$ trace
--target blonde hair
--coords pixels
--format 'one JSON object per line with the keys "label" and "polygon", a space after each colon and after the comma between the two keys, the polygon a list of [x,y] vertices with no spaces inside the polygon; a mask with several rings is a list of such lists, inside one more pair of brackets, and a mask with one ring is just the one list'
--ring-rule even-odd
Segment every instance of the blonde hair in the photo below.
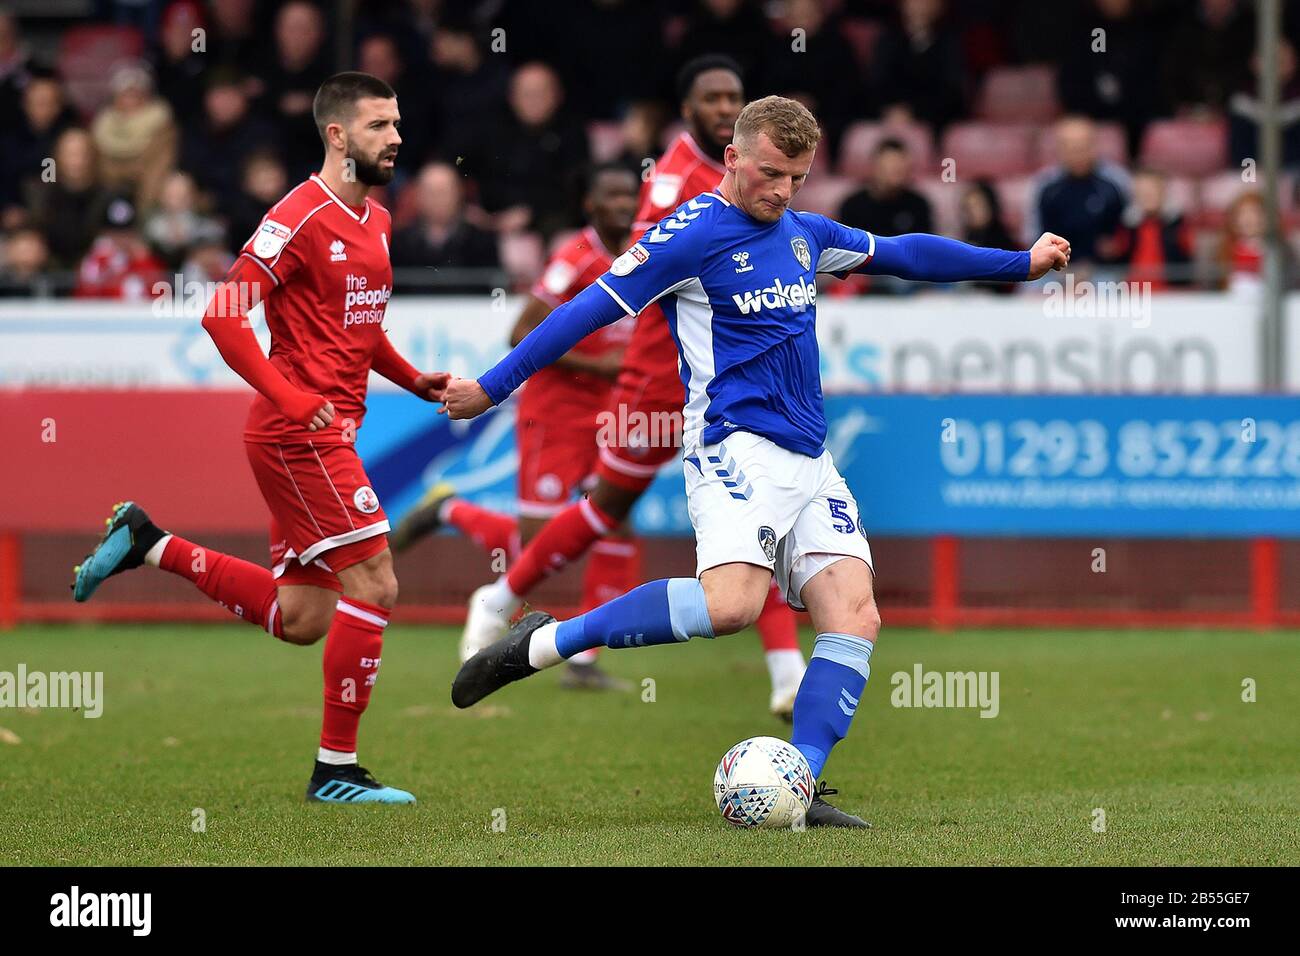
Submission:
{"label": "blonde hair", "polygon": [[772,144],[788,157],[792,158],[814,149],[820,140],[821,132],[815,118],[809,110],[796,100],[772,95],[751,102],[743,108],[735,124],[734,141],[749,141],[760,132],[766,133]]}

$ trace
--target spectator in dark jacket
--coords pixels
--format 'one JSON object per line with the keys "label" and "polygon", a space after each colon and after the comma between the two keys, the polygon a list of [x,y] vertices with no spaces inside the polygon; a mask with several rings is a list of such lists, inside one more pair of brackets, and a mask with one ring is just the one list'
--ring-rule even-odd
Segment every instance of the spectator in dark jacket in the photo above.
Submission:
{"label": "spectator in dark jacket", "polygon": [[479,182],[481,206],[497,216],[498,228],[505,232],[528,228],[547,236],[580,223],[578,200],[580,172],[590,159],[585,127],[569,113],[560,110],[564,94],[554,70],[542,63],[529,63],[518,68],[512,76],[509,95],[510,113],[487,130],[481,142],[471,147],[466,161],[471,175]]}
{"label": "spectator in dark jacket", "polygon": [[906,146],[900,139],[886,138],[879,142],[874,151],[871,177],[865,188],[847,197],[841,207],[839,219],[847,225],[884,235],[932,231],[932,217],[929,202],[924,196],[909,187],[912,177],[912,162]]}
{"label": "spectator in dark jacket", "polygon": [[64,131],[57,140],[53,154],[57,176],[52,182],[40,177],[29,179],[24,188],[27,206],[31,212],[31,223],[47,237],[53,263],[62,268],[75,268],[89,248],[103,221],[110,196],[97,179],[97,158],[92,138],[86,129],[75,127]]}
{"label": "spectator in dark jacket", "polygon": [[[464,217],[463,183],[455,168],[445,163],[432,163],[423,168],[414,184],[417,219],[413,224],[397,232],[394,238],[391,258],[395,268],[465,269],[490,270],[499,267],[496,236],[471,225]],[[499,277],[484,275],[476,277],[447,277],[449,281],[439,282],[437,292],[487,291],[496,285]]]}
{"label": "spectator in dark jacket", "polygon": [[870,79],[873,98],[886,118],[915,119],[932,124],[940,130],[962,114],[966,96],[960,35],[945,23],[943,0],[902,0],[899,23],[887,28],[876,43]]}
{"label": "spectator in dark jacket", "polygon": [[240,171],[252,152],[279,146],[275,128],[252,112],[243,78],[233,70],[213,70],[204,99],[204,114],[187,127],[182,146],[181,167],[193,176],[201,189],[208,193],[218,210],[225,209],[236,200],[239,192]]}
{"label": "spectator in dark jacket", "polygon": [[324,49],[325,23],[319,8],[304,0],[294,0],[278,10],[274,26],[275,54],[263,68],[266,90],[258,106],[274,121],[280,136],[281,147],[292,182],[300,181],[319,168],[323,147],[311,112],[314,96],[320,85],[334,73]]}
{"label": "spectator in dark jacket", "polygon": [[1044,231],[1070,237],[1072,263],[1113,263],[1115,253],[1114,238],[1131,191],[1127,171],[1097,158],[1095,127],[1087,118],[1074,116],[1059,120],[1054,131],[1060,164],[1045,171],[1036,182],[1031,196],[1025,235],[1035,239]]}
{"label": "spectator in dark jacket", "polygon": [[66,103],[62,84],[51,73],[32,75],[22,92],[20,117],[10,132],[7,149],[0,150],[0,209],[5,210],[5,218],[9,219],[10,209],[20,202],[23,182],[41,176],[44,160],[54,155],[55,143],[64,131],[76,125],[76,114]]}

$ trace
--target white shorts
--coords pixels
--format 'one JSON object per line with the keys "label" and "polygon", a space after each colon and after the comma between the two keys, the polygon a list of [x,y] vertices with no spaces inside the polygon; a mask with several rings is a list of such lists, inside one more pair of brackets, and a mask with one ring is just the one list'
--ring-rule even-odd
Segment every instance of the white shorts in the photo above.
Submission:
{"label": "white shorts", "polygon": [[739,431],[717,444],[700,446],[683,460],[689,513],[697,539],[697,575],[719,565],[740,562],[769,567],[789,605],[803,610],[800,592],[809,579],[825,567],[845,557],[857,557],[872,566],[871,551],[855,500],[826,450],[817,459],[786,450],[766,438]]}

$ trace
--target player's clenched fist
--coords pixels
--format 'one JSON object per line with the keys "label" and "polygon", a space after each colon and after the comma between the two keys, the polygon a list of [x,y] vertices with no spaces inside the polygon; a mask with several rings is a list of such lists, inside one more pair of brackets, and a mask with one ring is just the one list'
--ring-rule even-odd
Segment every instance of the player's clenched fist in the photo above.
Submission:
{"label": "player's clenched fist", "polygon": [[1062,237],[1049,233],[1045,233],[1031,246],[1030,257],[1029,280],[1038,279],[1050,270],[1063,270],[1069,262],[1071,248],[1069,242]]}
{"label": "player's clenched fist", "polygon": [[445,387],[442,400],[445,406],[438,411],[456,420],[474,418],[486,411],[493,403],[486,393],[476,380],[453,377]]}

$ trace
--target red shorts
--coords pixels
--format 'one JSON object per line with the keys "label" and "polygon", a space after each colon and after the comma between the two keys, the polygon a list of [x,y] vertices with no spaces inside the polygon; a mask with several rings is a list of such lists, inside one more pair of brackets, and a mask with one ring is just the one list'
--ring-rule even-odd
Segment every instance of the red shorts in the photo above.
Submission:
{"label": "red shorts", "polygon": [[519,456],[518,481],[519,514],[524,518],[549,518],[568,505],[577,491],[584,490],[592,476],[596,461],[597,451],[594,416],[563,417],[557,420],[528,416],[522,404],[516,422],[516,442]]}
{"label": "red shorts", "polygon": [[674,378],[675,391],[653,377],[621,373],[610,396],[607,414],[610,427],[602,431],[596,470],[597,477],[619,487],[636,492],[647,489],[660,468],[677,457],[680,448],[682,428],[682,398],[680,381]]}
{"label": "red shorts", "polygon": [[390,524],[369,482],[353,445],[342,443],[244,443],[252,470],[272,517],[270,533],[272,571],[279,584],[308,584],[342,591],[336,573],[384,551]]}

